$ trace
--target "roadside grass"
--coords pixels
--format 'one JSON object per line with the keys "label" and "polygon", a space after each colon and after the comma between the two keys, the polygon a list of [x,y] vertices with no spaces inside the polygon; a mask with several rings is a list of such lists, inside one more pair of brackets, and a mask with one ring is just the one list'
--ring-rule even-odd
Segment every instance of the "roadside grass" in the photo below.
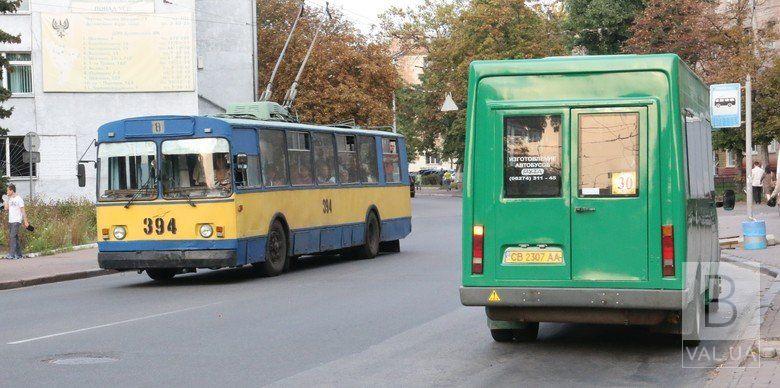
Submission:
{"label": "roadside grass", "polygon": [[[64,200],[44,201],[37,197],[32,200],[26,200],[25,207],[30,224],[35,228],[34,233],[23,230],[21,234],[22,246],[25,253],[53,251],[59,249],[68,249],[74,246],[96,242],[96,213],[94,203],[86,199],[76,198]],[[5,254],[8,250],[8,220],[7,213],[3,212],[0,224],[0,249]]]}

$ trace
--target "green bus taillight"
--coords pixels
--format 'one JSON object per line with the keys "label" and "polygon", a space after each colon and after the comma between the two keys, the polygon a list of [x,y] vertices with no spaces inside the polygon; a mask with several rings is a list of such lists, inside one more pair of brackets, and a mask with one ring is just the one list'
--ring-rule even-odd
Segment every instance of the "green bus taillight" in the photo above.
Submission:
{"label": "green bus taillight", "polygon": [[675,259],[674,248],[673,225],[662,225],[662,269],[664,277],[670,277],[675,276]]}
{"label": "green bus taillight", "polygon": [[476,224],[473,228],[472,249],[472,274],[483,274],[484,241],[484,227]]}

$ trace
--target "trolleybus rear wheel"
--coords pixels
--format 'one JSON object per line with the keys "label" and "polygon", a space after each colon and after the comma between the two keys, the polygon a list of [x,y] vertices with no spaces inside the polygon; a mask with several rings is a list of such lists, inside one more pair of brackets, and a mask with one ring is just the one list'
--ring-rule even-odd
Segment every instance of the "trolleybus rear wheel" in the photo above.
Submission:
{"label": "trolleybus rear wheel", "polygon": [[357,255],[359,258],[368,259],[374,258],[379,252],[380,243],[381,239],[379,222],[374,212],[370,212],[366,222],[365,231],[365,243],[357,249]]}
{"label": "trolleybus rear wheel", "polygon": [[147,269],[146,271],[148,276],[152,279],[156,281],[164,281],[171,280],[176,274],[178,270],[167,268],[161,269]]}
{"label": "trolleybus rear wheel", "polygon": [[276,276],[282,273],[288,265],[288,254],[286,234],[280,222],[276,219],[272,224],[269,230],[266,246],[265,261],[252,264],[265,276]]}

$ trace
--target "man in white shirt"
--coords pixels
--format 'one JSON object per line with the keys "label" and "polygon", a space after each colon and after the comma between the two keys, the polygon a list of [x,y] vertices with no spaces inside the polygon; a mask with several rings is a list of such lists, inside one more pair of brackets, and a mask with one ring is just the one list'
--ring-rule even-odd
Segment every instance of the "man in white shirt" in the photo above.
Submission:
{"label": "man in white shirt", "polygon": [[752,170],[751,171],[751,181],[753,193],[753,199],[756,204],[760,204],[762,195],[763,180],[765,172],[761,166],[759,162],[755,162]]}
{"label": "man in white shirt", "polygon": [[16,188],[14,184],[7,185],[7,199],[3,207],[8,210],[9,232],[9,251],[7,259],[22,259],[22,254],[21,245],[19,239],[19,230],[23,223],[25,228],[29,227],[29,223],[27,217],[24,207],[24,202],[21,196],[16,193]]}

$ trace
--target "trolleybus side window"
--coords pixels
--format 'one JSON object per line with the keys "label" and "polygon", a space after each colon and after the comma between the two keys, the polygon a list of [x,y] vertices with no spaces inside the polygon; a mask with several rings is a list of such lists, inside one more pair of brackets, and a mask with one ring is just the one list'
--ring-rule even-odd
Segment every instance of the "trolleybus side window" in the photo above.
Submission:
{"label": "trolleybus side window", "polygon": [[315,132],[313,135],[314,145],[316,177],[318,185],[336,185],[336,159],[333,135],[329,133],[319,133]]}
{"label": "trolleybus side window", "polygon": [[306,132],[287,131],[287,145],[290,162],[290,169],[291,183],[298,186],[305,185],[313,185],[314,183],[311,149],[310,134]]}
{"label": "trolleybus side window", "polygon": [[401,181],[401,176],[397,139],[382,138],[383,165],[385,176],[385,181],[388,183],[395,183]]}
{"label": "trolleybus side window", "polygon": [[[157,188],[155,184],[155,169],[154,165],[157,150],[154,142],[127,142],[125,143],[107,143],[99,145],[98,158],[100,166],[98,188],[99,200],[120,200],[132,198],[137,192],[136,200],[151,199],[157,198]],[[141,188],[145,189],[139,192]]]}
{"label": "trolleybus side window", "polygon": [[358,158],[357,151],[356,136],[352,135],[336,135],[338,154],[339,180],[342,183],[360,183],[358,165]]}
{"label": "trolleybus side window", "polygon": [[258,187],[261,185],[260,170],[260,160],[258,155],[252,155],[240,154],[235,156],[234,166],[235,164],[235,174],[236,186],[244,188]]}
{"label": "trolleybus side window", "polygon": [[360,136],[359,139],[359,154],[360,160],[361,180],[365,183],[378,183],[378,167],[376,151],[376,142],[374,137]]}
{"label": "trolleybus side window", "polygon": [[269,187],[288,186],[287,162],[286,158],[285,135],[283,131],[275,130],[260,130],[260,152],[262,172],[264,184]]}
{"label": "trolleybus side window", "polygon": [[598,114],[583,114],[579,116],[579,181],[578,196],[583,197],[614,197],[637,196],[639,191],[638,183],[639,169],[639,115],[635,113],[600,113]]}
{"label": "trolleybus side window", "polygon": [[508,117],[504,119],[504,198],[557,197],[561,197],[561,170],[562,166],[561,129],[562,119],[561,115],[531,115]]}

